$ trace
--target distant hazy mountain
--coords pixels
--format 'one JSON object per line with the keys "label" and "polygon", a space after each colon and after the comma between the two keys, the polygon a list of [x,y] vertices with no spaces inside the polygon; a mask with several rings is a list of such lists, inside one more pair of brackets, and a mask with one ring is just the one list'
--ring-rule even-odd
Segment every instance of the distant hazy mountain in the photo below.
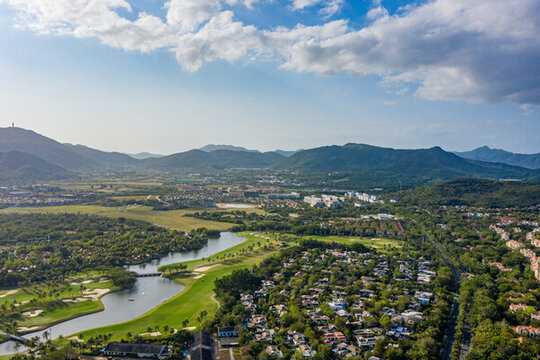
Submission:
{"label": "distant hazy mountain", "polygon": [[516,166],[524,167],[532,169],[540,169],[540,153],[532,154],[521,154],[509,152],[501,149],[493,149],[486,146],[482,146],[471,151],[461,152],[454,152],[463,158],[475,160],[493,162],[498,162]]}
{"label": "distant hazy mountain", "polygon": [[9,128],[0,128],[0,152],[4,152],[17,151],[26,153],[35,156],[66,169],[76,169],[93,168],[99,166],[96,162],[79,154],[68,147],[56,141],[36,133],[34,131],[11,127]]}
{"label": "distant hazy mountain", "polygon": [[0,128],[0,152],[4,152],[17,151],[26,153],[37,157],[68,170],[84,170],[104,168],[117,168],[136,165],[138,161],[126,155],[118,153],[111,153],[93,149],[80,145],[63,144],[32,131],[14,127],[8,128]]}
{"label": "distant hazy mountain", "polygon": [[304,149],[288,151],[287,150],[283,150],[277,149],[279,150],[275,150],[275,152],[282,155],[286,157],[291,157],[289,156],[293,155],[298,152],[304,151]]}
{"label": "distant hazy mountain", "polygon": [[328,146],[302,151],[294,154],[278,164],[274,168],[320,172],[345,172],[349,183],[356,183],[368,180],[376,180],[402,179],[414,183],[463,177],[506,178],[527,179],[538,175],[538,171],[502,164],[474,161],[465,159],[438,147],[428,149],[408,150],[398,150],[361,144],[348,144],[343,146]]}
{"label": "distant hazy mountain", "polygon": [[527,183],[510,181],[506,182],[496,181],[484,179],[456,179],[439,183],[434,185],[418,187],[391,194],[392,197],[398,199],[398,204],[402,203],[409,205],[430,206],[434,205],[438,206],[443,205],[463,205],[487,207],[495,207],[534,206],[540,204],[540,183]]}
{"label": "distant hazy mountain", "polygon": [[4,181],[9,180],[14,180],[18,181],[23,180],[51,180],[68,178],[73,175],[73,174],[58,166],[34,156],[22,152],[14,151],[0,153],[0,180]]}
{"label": "distant hazy mountain", "polygon": [[221,145],[209,144],[199,149],[200,150],[206,152],[212,152],[217,150],[221,150],[238,151],[247,152],[260,153],[260,151],[256,150],[250,150],[246,148],[230,145]]}
{"label": "distant hazy mountain", "polygon": [[[256,169],[264,168],[295,171],[300,181],[324,183],[334,186],[354,186],[360,184],[400,184],[415,185],[440,180],[470,177],[496,179],[507,178],[534,181],[540,181],[540,171],[506,164],[501,162],[488,162],[466,159],[453,153],[447,152],[439,147],[413,150],[398,150],[361,144],[349,144],[342,146],[328,146],[294,152],[261,152],[228,145],[209,145],[200,150],[193,150],[162,157],[149,157],[139,160],[125,154],[110,152],[105,152],[80,145],[63,144],[31,131],[18,128],[0,128],[0,153],[18,152],[6,158],[13,167],[6,167],[6,173],[16,177],[26,173],[30,179],[40,174],[48,177],[57,174],[60,178],[67,173],[65,169],[73,171],[108,169],[122,169],[128,167],[146,167],[158,170],[216,170],[236,168]],[[533,155],[521,155],[528,159]],[[527,163],[532,167],[535,163]]]}
{"label": "distant hazy mountain", "polygon": [[240,168],[267,168],[272,166],[286,158],[274,152],[263,153],[232,150],[216,150],[211,152],[207,152],[200,150],[191,150],[184,152],[171,155],[156,159],[146,159],[146,166],[151,168],[167,170],[182,169],[217,169]]}
{"label": "distant hazy mountain", "polygon": [[[244,147],[240,147],[231,145],[218,145],[210,144],[198,149],[206,152],[210,152],[218,150],[242,151],[247,152],[249,152],[262,153],[258,150],[251,150]],[[274,150],[273,152],[277,153],[286,157],[288,157],[300,151],[303,151],[303,149],[290,151],[277,149],[279,150]]]}
{"label": "distant hazy mountain", "polygon": [[148,152],[142,152],[135,154],[131,154],[127,153],[125,154],[133,158],[138,160],[142,160],[152,158],[159,158],[165,156],[163,155],[150,153]]}

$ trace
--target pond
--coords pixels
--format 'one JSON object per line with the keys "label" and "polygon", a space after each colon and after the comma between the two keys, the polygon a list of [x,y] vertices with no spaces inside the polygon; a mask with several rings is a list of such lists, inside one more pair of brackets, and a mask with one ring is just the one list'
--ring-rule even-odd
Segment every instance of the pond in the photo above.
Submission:
{"label": "pond", "polygon": [[[185,287],[163,277],[144,277],[138,278],[133,288],[108,294],[102,297],[104,307],[103,311],[87,315],[63,322],[43,330],[24,335],[27,339],[36,336],[42,337],[43,332],[49,332],[51,338],[54,339],[61,335],[65,337],[90,329],[106,326],[128,321],[141,315],[181,292]],[[129,270],[142,274],[156,272],[159,266],[180,262],[195,260],[205,258],[239,244],[246,240],[231,232],[222,232],[218,238],[209,239],[208,244],[201,249],[183,252],[171,253],[164,257],[144,264],[128,266]],[[0,344],[0,356],[15,353],[13,340]]]}

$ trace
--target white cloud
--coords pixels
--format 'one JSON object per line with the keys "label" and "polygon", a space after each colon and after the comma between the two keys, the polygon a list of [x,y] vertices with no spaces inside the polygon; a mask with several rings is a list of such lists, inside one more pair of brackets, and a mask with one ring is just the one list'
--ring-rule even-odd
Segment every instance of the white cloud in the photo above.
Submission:
{"label": "white cloud", "polygon": [[188,71],[196,71],[207,62],[219,60],[235,61],[246,55],[248,51],[262,52],[264,49],[261,36],[255,27],[251,26],[246,26],[239,22],[234,22],[232,12],[226,11],[214,17],[197,32],[184,35],[179,38],[177,43],[173,50],[179,63]]}
{"label": "white cloud", "polygon": [[373,20],[383,17],[388,16],[388,12],[383,6],[379,5],[379,6],[373,8],[368,11],[367,16],[368,19]]}
{"label": "white cloud", "polygon": [[293,0],[291,5],[293,10],[301,10],[318,4],[324,1],[325,0]]}
{"label": "white cloud", "polygon": [[193,30],[199,25],[213,16],[219,13],[221,5],[219,0],[171,0],[166,2],[164,7],[167,9],[167,23],[174,26],[180,26],[186,30]]}
{"label": "white cloud", "polygon": [[333,16],[338,13],[342,9],[344,2],[344,0],[332,0],[328,1],[320,12],[320,14],[324,16],[325,18],[329,18]]}
{"label": "white cloud", "polygon": [[303,10],[316,5],[320,5],[324,6],[320,9],[319,14],[323,16],[323,18],[329,18],[333,16],[341,10],[344,4],[344,0],[292,0],[291,7],[295,11],[299,10]]}
{"label": "white cloud", "polygon": [[290,59],[284,66],[294,71],[330,74],[343,71],[358,75],[375,74],[384,77],[386,83],[405,83],[418,84],[417,95],[429,99],[454,99],[475,102],[493,102],[506,101],[518,103],[540,103],[540,67],[534,64],[540,63],[540,39],[537,35],[540,31],[540,2],[533,0],[480,0],[472,2],[467,0],[438,0],[412,9],[399,16],[384,15],[365,28],[322,41],[299,41],[292,48]]}
{"label": "white cloud", "polygon": [[252,9],[254,4],[259,2],[261,0],[225,0],[225,2],[229,5],[233,6],[236,5],[241,4],[250,9]]}
{"label": "white cloud", "polygon": [[345,0],[292,0],[291,7],[294,10],[303,10],[316,5],[320,5],[324,6],[320,9],[319,14],[325,18],[329,18],[333,16],[340,11],[344,4]]}
{"label": "white cloud", "polygon": [[[540,104],[540,25],[540,2],[536,0],[435,0],[422,5],[405,7],[396,15],[390,15],[379,2],[373,2],[373,9],[366,15],[372,22],[362,29],[351,29],[346,20],[331,21],[317,26],[298,25],[292,28],[279,27],[272,30],[262,30],[234,19],[234,12],[223,10],[223,5],[252,6],[257,0],[169,0],[165,5],[167,12],[166,21],[142,12],[132,21],[119,15],[118,10],[133,11],[127,0],[0,0],[0,2],[18,10],[18,24],[40,33],[99,39],[104,44],[118,48],[146,52],[161,49],[170,50],[185,70],[196,71],[207,62],[220,60],[231,61],[257,59],[269,59],[278,62],[282,68],[294,71],[329,75],[344,72],[354,75],[380,75],[383,85],[408,92],[410,88],[416,95],[427,99],[442,100],[454,99],[475,102],[496,102],[505,101],[521,104]],[[316,5],[334,5],[338,12],[343,0],[293,0],[292,8],[301,9]],[[335,14],[334,9],[326,14]]]}

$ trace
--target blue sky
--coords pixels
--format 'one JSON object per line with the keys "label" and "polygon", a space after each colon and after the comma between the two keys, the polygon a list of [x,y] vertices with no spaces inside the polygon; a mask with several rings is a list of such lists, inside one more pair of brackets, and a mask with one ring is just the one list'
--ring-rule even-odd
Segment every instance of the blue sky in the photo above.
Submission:
{"label": "blue sky", "polygon": [[[518,152],[540,152],[540,80],[536,21],[540,8],[534,1],[480,1],[470,8],[464,0],[407,3],[403,1],[337,1],[330,16],[326,10],[333,0],[255,1],[197,0],[196,6],[185,0],[160,1],[152,0],[93,0],[100,5],[87,14],[88,7],[74,10],[67,0],[44,0],[39,6],[28,0],[0,0],[0,85],[1,127],[12,122],[63,142],[78,143],[110,151],[172,153],[213,143],[232,144],[263,150],[309,148],[323,145],[356,142],[400,148],[440,146],[449,150],[466,150],[485,144]],[[513,31],[518,23],[524,31]]]}

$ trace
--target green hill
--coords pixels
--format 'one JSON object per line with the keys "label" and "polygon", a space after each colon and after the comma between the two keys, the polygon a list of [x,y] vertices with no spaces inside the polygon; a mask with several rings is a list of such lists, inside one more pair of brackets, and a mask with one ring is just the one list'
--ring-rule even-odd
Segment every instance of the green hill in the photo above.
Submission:
{"label": "green hill", "polygon": [[529,183],[510,181],[496,181],[484,179],[455,179],[432,185],[419,187],[391,194],[390,197],[396,198],[399,204],[426,206],[455,205],[464,205],[486,207],[522,207],[535,206],[540,204],[540,183]]}
{"label": "green hill", "polygon": [[63,144],[39,134],[33,131],[14,127],[0,128],[0,152],[4,152],[17,151],[26,153],[40,158],[63,168],[71,170],[89,170],[103,168],[120,168],[130,166],[136,166],[140,162],[127,155],[118,153],[111,153],[93,149],[80,145]]}
{"label": "green hill", "polygon": [[217,169],[215,170],[234,168],[267,168],[272,166],[286,158],[282,155],[272,152],[263,153],[231,150],[218,150],[207,152],[200,150],[191,150],[184,152],[171,155],[160,158],[146,160],[146,166],[155,169],[165,170],[186,169]]}
{"label": "green hill", "polygon": [[33,131],[14,127],[15,128],[0,128],[0,152],[7,152],[14,151],[23,152],[40,158],[46,161],[67,169],[81,169],[97,167],[99,165],[92,160],[76,153],[64,145],[56,141],[36,133]]}
{"label": "green hill", "polygon": [[526,180],[538,175],[538,171],[497,163],[491,163],[468,160],[446,151],[437,146],[429,149],[405,150],[398,150],[361,144],[347,144],[343,146],[327,146],[298,152],[276,165],[275,168],[299,171],[334,173],[332,181],[347,185],[354,185],[362,183],[379,184],[397,183],[399,181],[410,184],[417,184],[462,177],[476,177],[497,179],[508,178]]}
{"label": "green hill", "polygon": [[540,169],[540,153],[532,154],[521,154],[509,152],[501,149],[492,149],[487,146],[483,146],[467,152],[456,152],[456,154],[464,158],[468,159],[491,162],[497,162],[517,166],[533,169]]}
{"label": "green hill", "polygon": [[37,180],[52,180],[68,178],[72,176],[73,174],[58,166],[36,157],[25,153],[15,151],[0,153],[0,181],[14,181]]}

